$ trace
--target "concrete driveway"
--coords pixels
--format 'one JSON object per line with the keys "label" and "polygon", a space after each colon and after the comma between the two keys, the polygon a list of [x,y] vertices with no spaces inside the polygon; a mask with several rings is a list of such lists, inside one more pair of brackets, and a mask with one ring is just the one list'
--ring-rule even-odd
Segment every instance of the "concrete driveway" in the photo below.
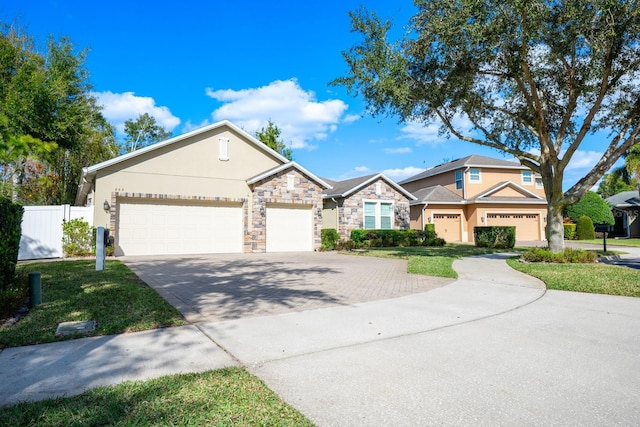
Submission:
{"label": "concrete driveway", "polygon": [[178,309],[190,323],[208,322],[309,310],[399,297],[428,291],[453,282],[449,279],[407,274],[407,260],[351,256],[337,253],[309,253],[246,254],[222,254],[218,255],[146,257],[123,257],[119,258],[146,283],[158,291],[164,298]]}

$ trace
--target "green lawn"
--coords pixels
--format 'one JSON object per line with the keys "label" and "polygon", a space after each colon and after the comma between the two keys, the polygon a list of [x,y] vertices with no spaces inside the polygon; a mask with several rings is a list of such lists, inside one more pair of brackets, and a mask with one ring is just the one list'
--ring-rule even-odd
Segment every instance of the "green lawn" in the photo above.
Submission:
{"label": "green lawn", "polygon": [[[454,260],[464,257],[487,254],[506,251],[484,248],[480,248],[473,245],[463,244],[447,244],[443,247],[405,247],[383,248],[372,248],[350,252],[350,254],[389,258],[400,258],[408,260],[408,272],[414,274],[419,274],[449,278],[457,278],[457,273],[453,270],[452,265]],[[512,252],[515,250],[508,250]]]}
{"label": "green lawn", "polygon": [[[607,246],[621,246],[640,247],[640,239],[635,238],[633,239],[607,239]],[[572,240],[567,242],[585,243],[590,244],[598,245],[603,246],[603,240],[601,237],[600,239],[588,240]]]}
{"label": "green lawn", "polygon": [[27,263],[18,266],[30,272],[40,271],[42,284],[42,304],[30,310],[27,316],[11,327],[0,329],[0,348],[50,342],[79,337],[78,335],[67,337],[56,337],[55,332],[59,323],[69,321],[97,320],[97,327],[92,335],[104,335],[138,331],[187,324],[179,312],[169,304],[155,291],[139,280],[124,264],[116,260],[108,260],[104,271],[95,272],[95,261],[90,260]]}
{"label": "green lawn", "polygon": [[514,269],[538,278],[544,282],[548,289],[616,295],[636,297],[640,297],[640,270],[603,264],[562,264],[540,263],[525,263],[515,259],[508,259],[508,264]]}
{"label": "green lawn", "polygon": [[201,425],[224,426],[313,426],[311,422],[267,388],[261,380],[240,368],[228,368],[204,373],[172,375],[142,382],[125,382],[118,385],[93,389],[78,396],[19,404],[9,407],[0,408],[0,426],[136,426],[159,425],[192,426]]}

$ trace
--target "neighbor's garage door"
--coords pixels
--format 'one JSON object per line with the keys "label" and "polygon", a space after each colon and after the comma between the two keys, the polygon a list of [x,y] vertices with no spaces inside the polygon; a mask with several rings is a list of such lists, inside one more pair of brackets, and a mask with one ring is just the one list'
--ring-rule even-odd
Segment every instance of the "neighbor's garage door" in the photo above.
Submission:
{"label": "neighbor's garage door", "polygon": [[490,226],[516,226],[516,240],[523,241],[536,241],[540,240],[540,231],[539,214],[510,214],[487,214],[487,224]]}
{"label": "neighbor's garage door", "polygon": [[240,205],[222,205],[161,201],[152,202],[146,201],[125,201],[118,204],[117,233],[117,255],[144,255],[226,253],[242,252],[242,209]]}
{"label": "neighbor's garage door", "polygon": [[310,206],[269,207],[269,205],[266,210],[266,252],[282,252],[309,251],[313,250],[313,233],[312,210]]}
{"label": "neighbor's garage door", "polygon": [[437,236],[448,242],[454,242],[461,241],[461,214],[434,214],[433,219]]}

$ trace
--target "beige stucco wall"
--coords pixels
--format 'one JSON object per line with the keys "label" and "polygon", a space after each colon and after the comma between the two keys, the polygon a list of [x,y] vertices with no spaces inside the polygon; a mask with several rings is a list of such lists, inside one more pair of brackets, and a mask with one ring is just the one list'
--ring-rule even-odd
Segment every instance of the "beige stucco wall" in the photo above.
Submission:
{"label": "beige stucco wall", "polygon": [[[108,227],[110,222],[110,212],[104,212],[103,205],[105,200],[111,202],[114,193],[124,194],[167,195],[187,197],[220,198],[234,200],[249,198],[251,192],[245,180],[282,164],[280,160],[263,151],[228,128],[224,127],[215,129],[143,154],[101,170],[96,174],[95,189],[92,197],[94,205],[94,224]],[[228,138],[228,160],[219,160],[219,138]]]}
{"label": "beige stucco wall", "polygon": [[[378,179],[359,191],[342,200],[338,215],[338,231],[342,238],[349,238],[350,234],[353,229],[361,229],[364,225],[364,200],[390,201],[394,203],[394,228],[399,229],[408,229],[410,226],[410,214],[409,199],[382,179]],[[376,194],[376,183],[381,182],[380,194]]]}
{"label": "beige stucco wall", "polygon": [[455,171],[449,171],[436,176],[430,177],[416,181],[407,183],[402,185],[406,190],[410,192],[414,192],[420,189],[435,186],[440,185],[462,196],[462,190],[456,190],[455,185]]}

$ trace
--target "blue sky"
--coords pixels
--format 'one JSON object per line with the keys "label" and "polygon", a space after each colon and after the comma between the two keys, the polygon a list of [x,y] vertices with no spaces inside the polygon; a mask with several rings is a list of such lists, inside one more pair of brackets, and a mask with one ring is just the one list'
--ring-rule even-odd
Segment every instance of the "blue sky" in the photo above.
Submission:
{"label": "blue sky", "polygon": [[[504,158],[501,152],[454,139],[438,137],[437,126],[424,127],[400,124],[394,119],[363,116],[364,102],[349,96],[344,88],[328,86],[329,81],[346,74],[347,68],[341,53],[358,41],[357,35],[351,33],[348,12],[362,6],[392,20],[401,30],[415,10],[411,1],[326,0],[319,2],[288,1],[266,2],[236,0],[229,2],[216,1],[154,2],[113,0],[106,2],[67,0],[20,0],[0,3],[0,22],[16,22],[40,43],[45,43],[49,35],[56,37],[68,36],[78,50],[89,49],[86,65],[96,95],[104,107],[104,116],[121,131],[124,121],[147,112],[175,135],[227,118],[252,134],[271,119],[282,129],[284,141],[292,147],[295,161],[319,176],[336,180],[380,172],[399,180],[446,161],[474,154]],[[577,153],[565,175],[565,188],[582,177],[601,155],[605,145],[594,139]]]}

